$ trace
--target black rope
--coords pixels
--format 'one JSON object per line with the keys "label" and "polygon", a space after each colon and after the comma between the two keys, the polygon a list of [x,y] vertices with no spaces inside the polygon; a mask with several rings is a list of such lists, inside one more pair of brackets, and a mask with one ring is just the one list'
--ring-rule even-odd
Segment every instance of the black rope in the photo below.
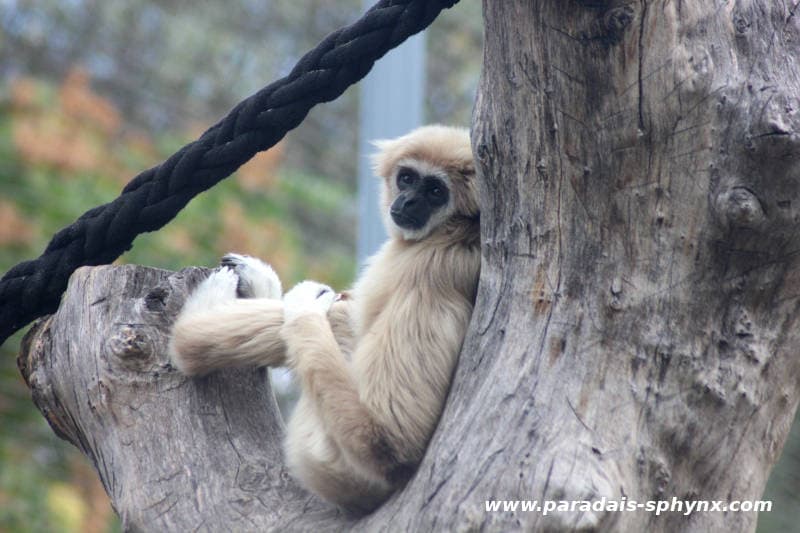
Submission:
{"label": "black rope", "polygon": [[238,104],[225,118],[159,165],[143,172],[134,178],[114,201],[87,211],[76,221],[56,234],[39,258],[16,265],[0,279],[0,343],[32,320],[55,311],[72,272],[80,266],[105,264],[114,260],[130,248],[137,235],[159,229],[173,218],[195,196],[228,176],[257,153],[273,146],[301,122],[314,105],[334,99],[367,74],[376,60],[411,36],[426,28],[443,9],[453,6],[459,0],[381,0],[356,22],[331,34],[300,60],[288,76],[273,83]]}

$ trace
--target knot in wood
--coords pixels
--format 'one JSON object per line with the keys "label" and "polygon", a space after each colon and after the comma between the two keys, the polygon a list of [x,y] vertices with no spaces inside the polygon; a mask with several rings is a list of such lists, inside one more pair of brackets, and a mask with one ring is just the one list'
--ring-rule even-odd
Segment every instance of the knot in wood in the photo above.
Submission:
{"label": "knot in wood", "polygon": [[759,199],[752,191],[745,187],[737,186],[720,193],[717,198],[716,207],[722,221],[730,229],[742,228],[747,229],[758,229],[766,219],[765,212]]}
{"label": "knot in wood", "polygon": [[116,357],[124,362],[137,364],[148,360],[154,355],[154,348],[152,339],[140,327],[132,325],[123,325],[112,335],[108,342],[109,351]]}
{"label": "knot in wood", "polygon": [[150,291],[145,297],[145,306],[149,311],[158,312],[162,310],[166,305],[166,300],[169,295],[169,291],[163,287],[157,287]]}
{"label": "knot in wood", "polygon": [[609,307],[614,311],[618,311],[622,310],[623,306],[621,299],[622,287],[622,280],[620,276],[615,276],[612,281],[611,285],[610,290],[611,295],[609,301]]}
{"label": "knot in wood", "polygon": [[629,5],[623,6],[611,9],[604,15],[603,21],[609,40],[615,43],[619,41],[627,27],[631,24],[634,18],[634,11]]}
{"label": "knot in wood", "polygon": [[751,29],[751,24],[748,18],[744,15],[738,12],[733,18],[733,23],[736,34],[736,36],[743,36]]}
{"label": "knot in wood", "polygon": [[[633,21],[635,14],[634,9],[626,5],[624,6],[616,7],[606,10],[591,22],[585,30],[578,33],[578,36],[581,40],[589,42],[597,42],[605,46],[613,46],[621,42],[626,31]],[[593,6],[596,7],[606,7],[604,6]]]}
{"label": "knot in wood", "polygon": [[482,141],[476,144],[475,149],[475,153],[476,157],[479,161],[484,162],[488,160],[492,154],[487,143]]}
{"label": "knot in wood", "polygon": [[765,86],[760,89],[759,93],[750,108],[758,110],[744,138],[744,146],[751,156],[759,159],[766,165],[791,171],[797,159],[796,155],[800,149],[800,100],[790,92],[782,89],[775,89],[769,86]]}

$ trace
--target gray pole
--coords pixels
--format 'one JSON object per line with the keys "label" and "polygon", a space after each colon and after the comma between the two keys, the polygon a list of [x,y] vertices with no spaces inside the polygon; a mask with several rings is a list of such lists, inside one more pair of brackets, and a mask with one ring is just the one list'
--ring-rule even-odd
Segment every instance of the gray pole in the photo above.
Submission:
{"label": "gray pole", "polygon": [[[424,33],[416,35],[389,53],[376,63],[369,75],[361,82],[358,181],[358,205],[359,221],[357,245],[357,259],[360,264],[375,251],[386,238],[378,207],[379,189],[378,178],[373,176],[368,156],[375,151],[369,141],[399,136],[422,124],[424,103],[425,43]],[[369,6],[373,2],[369,1],[365,5]]]}

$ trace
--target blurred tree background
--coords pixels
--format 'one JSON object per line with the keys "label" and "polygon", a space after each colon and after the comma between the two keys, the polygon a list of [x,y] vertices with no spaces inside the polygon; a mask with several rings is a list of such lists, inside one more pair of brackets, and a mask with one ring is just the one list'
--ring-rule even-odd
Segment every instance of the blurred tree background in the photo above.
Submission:
{"label": "blurred tree background", "polygon": [[[132,176],[164,159],[226,113],[236,103],[273,79],[287,74],[298,58],[329,32],[356,19],[362,9],[362,0],[225,0],[0,0],[0,271],[40,254],[53,233],[93,206],[113,199]],[[264,258],[275,266],[286,287],[304,278],[316,279],[345,288],[355,275],[355,206],[358,88],[352,88],[336,101],[314,109],[301,126],[275,148],[254,158],[231,178],[194,200],[176,219],[161,231],[139,237],[133,249],[118,261],[174,269],[190,265],[214,265],[222,253],[235,250]],[[0,347],[0,531],[117,531],[120,526],[90,465],[74,448],[56,438],[32,403],[15,365],[20,333]],[[428,32],[426,120],[468,126],[480,69],[482,34],[480,2],[468,0],[441,15]],[[787,531],[800,522],[797,496],[800,492],[800,435],[795,432],[765,497],[775,499],[774,512],[760,517],[760,531]]]}
{"label": "blurred tree background", "polygon": [[[286,75],[299,57],[330,32],[358,18],[363,6],[360,0],[193,1],[175,0],[0,0],[0,271],[40,254],[53,233],[93,206],[113,199],[132,176],[164,159],[226,113],[234,104],[274,79]],[[224,251],[238,251],[265,258],[274,266],[287,287],[306,277],[345,288],[355,276],[355,207],[358,88],[352,88],[335,102],[319,107],[277,147],[256,157],[229,179],[193,201],[178,218],[161,231],[138,238],[133,249],[118,261],[174,269],[190,265],[214,265]],[[32,403],[15,365],[20,333],[0,347],[0,531],[70,531],[93,532],[119,530],[118,522],[90,465],[74,448],[56,438]],[[479,3],[467,3],[441,17],[427,35],[430,48],[444,53],[432,54],[428,62],[428,120],[468,125],[480,66],[482,30]]]}

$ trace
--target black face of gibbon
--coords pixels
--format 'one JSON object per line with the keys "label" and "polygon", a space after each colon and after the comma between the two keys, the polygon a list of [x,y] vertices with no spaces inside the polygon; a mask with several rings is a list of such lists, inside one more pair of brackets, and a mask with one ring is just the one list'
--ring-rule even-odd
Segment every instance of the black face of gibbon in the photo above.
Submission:
{"label": "black face of gibbon", "polygon": [[390,207],[390,213],[393,220],[401,229],[418,230],[425,226],[434,212],[448,203],[449,197],[449,190],[442,180],[433,176],[421,176],[413,169],[404,167],[399,169],[396,180],[399,193]]}

